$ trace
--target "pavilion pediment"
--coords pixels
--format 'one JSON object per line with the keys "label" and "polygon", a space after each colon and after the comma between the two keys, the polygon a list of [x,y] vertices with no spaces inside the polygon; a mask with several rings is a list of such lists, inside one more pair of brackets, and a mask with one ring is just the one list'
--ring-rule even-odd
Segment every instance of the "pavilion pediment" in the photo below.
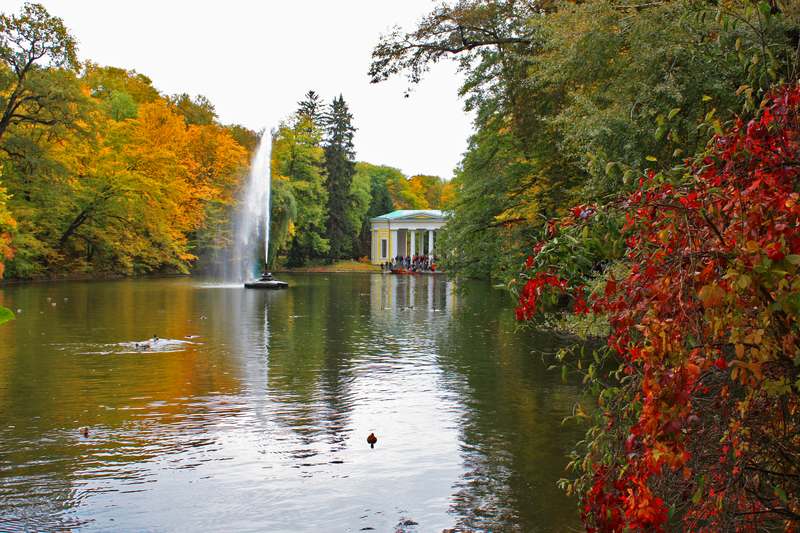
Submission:
{"label": "pavilion pediment", "polygon": [[445,222],[445,217],[443,212],[438,210],[398,210],[372,219],[373,222],[389,222],[393,223],[408,222]]}
{"label": "pavilion pediment", "polygon": [[419,214],[417,215],[411,215],[406,217],[402,217],[395,220],[438,220],[441,218],[430,215],[424,214]]}

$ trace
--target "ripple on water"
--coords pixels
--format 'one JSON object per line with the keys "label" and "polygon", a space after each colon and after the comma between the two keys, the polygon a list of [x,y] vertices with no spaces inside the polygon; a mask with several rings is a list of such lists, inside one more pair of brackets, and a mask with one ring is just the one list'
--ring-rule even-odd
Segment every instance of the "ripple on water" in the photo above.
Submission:
{"label": "ripple on water", "polygon": [[[458,525],[464,529],[506,531],[544,529],[563,530],[575,522],[559,518],[571,511],[573,502],[558,500],[554,485],[564,465],[539,435],[554,438],[574,399],[574,390],[536,374],[529,347],[485,316],[505,312],[484,293],[461,305],[470,312],[460,313],[442,284],[369,276],[307,276],[279,295],[241,291],[239,285],[201,285],[183,280],[64,285],[47,294],[59,300],[58,312],[38,313],[44,298],[36,287],[11,289],[3,303],[26,308],[25,316],[0,334],[0,531],[79,529],[83,531],[203,530],[272,531],[437,531]],[[152,332],[164,333],[165,342],[137,351],[133,340]],[[374,450],[365,441],[370,431],[379,437]],[[69,296],[69,314],[60,301]],[[177,352],[191,356],[157,356]],[[79,429],[89,427],[88,439]]]}

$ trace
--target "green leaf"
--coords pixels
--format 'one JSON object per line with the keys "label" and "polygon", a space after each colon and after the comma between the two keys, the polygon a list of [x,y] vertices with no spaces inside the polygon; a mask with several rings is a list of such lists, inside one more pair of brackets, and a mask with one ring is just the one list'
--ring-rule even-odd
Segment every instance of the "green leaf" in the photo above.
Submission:
{"label": "green leaf", "polygon": [[0,325],[15,319],[14,313],[10,310],[4,307],[0,307]]}
{"label": "green leaf", "polygon": [[751,282],[751,277],[746,274],[742,274],[738,279],[736,283],[736,284],[740,289],[744,289],[748,287],[749,286]]}
{"label": "green leaf", "polygon": [[788,500],[786,493],[783,488],[779,487],[780,486],[775,486],[773,487],[775,495],[780,499],[783,504],[787,504]]}
{"label": "green leaf", "polygon": [[764,1],[761,1],[758,5],[759,10],[761,13],[765,18],[769,18],[771,14],[771,7],[768,2]]}
{"label": "green leaf", "polygon": [[705,481],[705,475],[702,475],[698,482],[698,487],[696,491],[692,497],[692,504],[698,504],[702,498]]}
{"label": "green leaf", "polygon": [[670,120],[676,116],[680,111],[682,109],[678,108],[673,108],[668,114],[667,118]]}
{"label": "green leaf", "polygon": [[705,95],[702,97],[702,101],[705,102],[707,102],[712,100],[712,97],[707,95]]}
{"label": "green leaf", "polygon": [[629,169],[624,172],[623,177],[623,183],[627,185],[628,184],[635,178],[636,174],[634,171]]}
{"label": "green leaf", "polygon": [[605,171],[606,175],[610,176],[614,174],[616,169],[616,162],[610,162],[606,164]]}
{"label": "green leaf", "polygon": [[787,255],[785,259],[791,264],[796,265],[800,265],[800,255],[792,254],[788,255]]}
{"label": "green leaf", "polygon": [[645,159],[652,162],[656,162],[657,160],[656,156],[648,155]]}

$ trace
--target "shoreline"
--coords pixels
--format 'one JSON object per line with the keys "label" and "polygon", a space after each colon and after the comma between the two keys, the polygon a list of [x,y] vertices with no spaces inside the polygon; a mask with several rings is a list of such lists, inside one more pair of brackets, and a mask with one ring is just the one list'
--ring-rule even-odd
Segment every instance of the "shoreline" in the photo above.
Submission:
{"label": "shoreline", "polygon": [[380,267],[371,263],[361,262],[353,260],[341,260],[330,264],[311,264],[306,266],[293,268],[284,266],[277,267],[271,272],[276,273],[381,273]]}
{"label": "shoreline", "polygon": [[87,274],[79,274],[66,274],[62,276],[55,276],[39,278],[19,279],[21,278],[0,279],[0,288],[6,286],[30,284],[38,284],[81,281],[90,282],[115,281],[139,279],[156,279],[167,278],[192,277],[192,274],[173,273],[133,275],[115,274],[103,274],[99,275]]}
{"label": "shoreline", "polygon": [[[189,274],[175,273],[142,274],[138,275],[110,274],[87,274],[77,273],[38,278],[22,279],[18,278],[0,279],[0,288],[10,286],[33,284],[42,284],[68,282],[94,282],[154,279],[208,277],[207,273],[198,272]],[[383,273],[379,266],[361,263],[347,264],[335,264],[329,265],[320,265],[292,268],[283,267],[272,270],[273,274],[378,274]],[[447,275],[442,271],[434,272],[419,272],[414,275],[433,275],[438,276]]]}

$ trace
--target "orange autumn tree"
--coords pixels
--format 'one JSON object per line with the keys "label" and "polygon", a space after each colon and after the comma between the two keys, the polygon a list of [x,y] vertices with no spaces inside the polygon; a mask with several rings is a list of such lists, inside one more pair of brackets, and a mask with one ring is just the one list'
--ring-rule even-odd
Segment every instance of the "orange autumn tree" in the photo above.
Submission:
{"label": "orange autumn tree", "polygon": [[140,272],[150,270],[163,264],[171,264],[179,269],[192,257],[186,250],[186,230],[194,224],[196,210],[188,200],[191,195],[188,182],[189,165],[187,161],[185,146],[185,127],[181,118],[172,114],[164,103],[140,105],[138,118],[118,121],[111,119],[98,109],[91,118],[91,136],[74,135],[49,147],[49,155],[65,170],[58,183],[62,188],[62,196],[53,209],[63,221],[57,240],[57,258],[71,268],[79,268],[75,261],[81,261],[87,265],[99,260],[109,269],[127,272]]}
{"label": "orange autumn tree", "polygon": [[[800,527],[800,207],[800,85],[777,89],[765,100],[758,117],[746,123],[740,120],[714,137],[707,153],[670,173],[649,172],[633,193],[603,205],[576,206],[567,218],[549,223],[546,237],[527,260],[517,313],[520,319],[533,320],[569,300],[575,314],[606,319],[610,329],[606,361],[598,354],[579,365],[599,398],[596,422],[572,464],[580,476],[567,487],[580,495],[583,521],[589,531],[750,531],[782,528],[791,532]],[[613,249],[603,275],[596,275],[607,261],[580,270],[573,265]],[[607,372],[612,359],[619,363],[616,371]]]}
{"label": "orange autumn tree", "polygon": [[182,96],[176,100],[161,94],[147,77],[134,71],[78,61],[76,41],[60,19],[49,14],[41,4],[25,3],[17,14],[0,13],[0,177],[8,194],[0,199],[0,257],[7,277],[28,278],[79,273],[141,273],[159,270],[186,272],[201,251],[225,245],[225,232],[215,228],[224,226],[247,162],[246,147],[255,135],[244,127],[220,125],[207,98]]}
{"label": "orange autumn tree", "polygon": [[228,206],[233,202],[233,195],[246,160],[245,150],[233,140],[227,131],[216,125],[190,126],[162,100],[139,104],[135,118],[115,120],[99,107],[91,117],[92,136],[76,135],[49,147],[49,153],[66,171],[60,182],[64,190],[55,209],[64,221],[57,241],[58,257],[75,267],[77,259],[88,267],[97,260],[108,269],[129,273],[144,272],[166,267],[185,272],[196,257],[191,249],[190,237],[203,227],[212,203]]}
{"label": "orange autumn tree", "polygon": [[188,234],[197,248],[195,255],[202,253],[212,254],[216,251],[230,245],[232,240],[229,221],[231,208],[236,205],[236,194],[248,167],[248,151],[234,139],[228,129],[215,124],[208,125],[188,125],[187,138],[188,155],[195,161],[194,171],[190,178],[195,200],[201,204],[203,212],[201,223]]}

